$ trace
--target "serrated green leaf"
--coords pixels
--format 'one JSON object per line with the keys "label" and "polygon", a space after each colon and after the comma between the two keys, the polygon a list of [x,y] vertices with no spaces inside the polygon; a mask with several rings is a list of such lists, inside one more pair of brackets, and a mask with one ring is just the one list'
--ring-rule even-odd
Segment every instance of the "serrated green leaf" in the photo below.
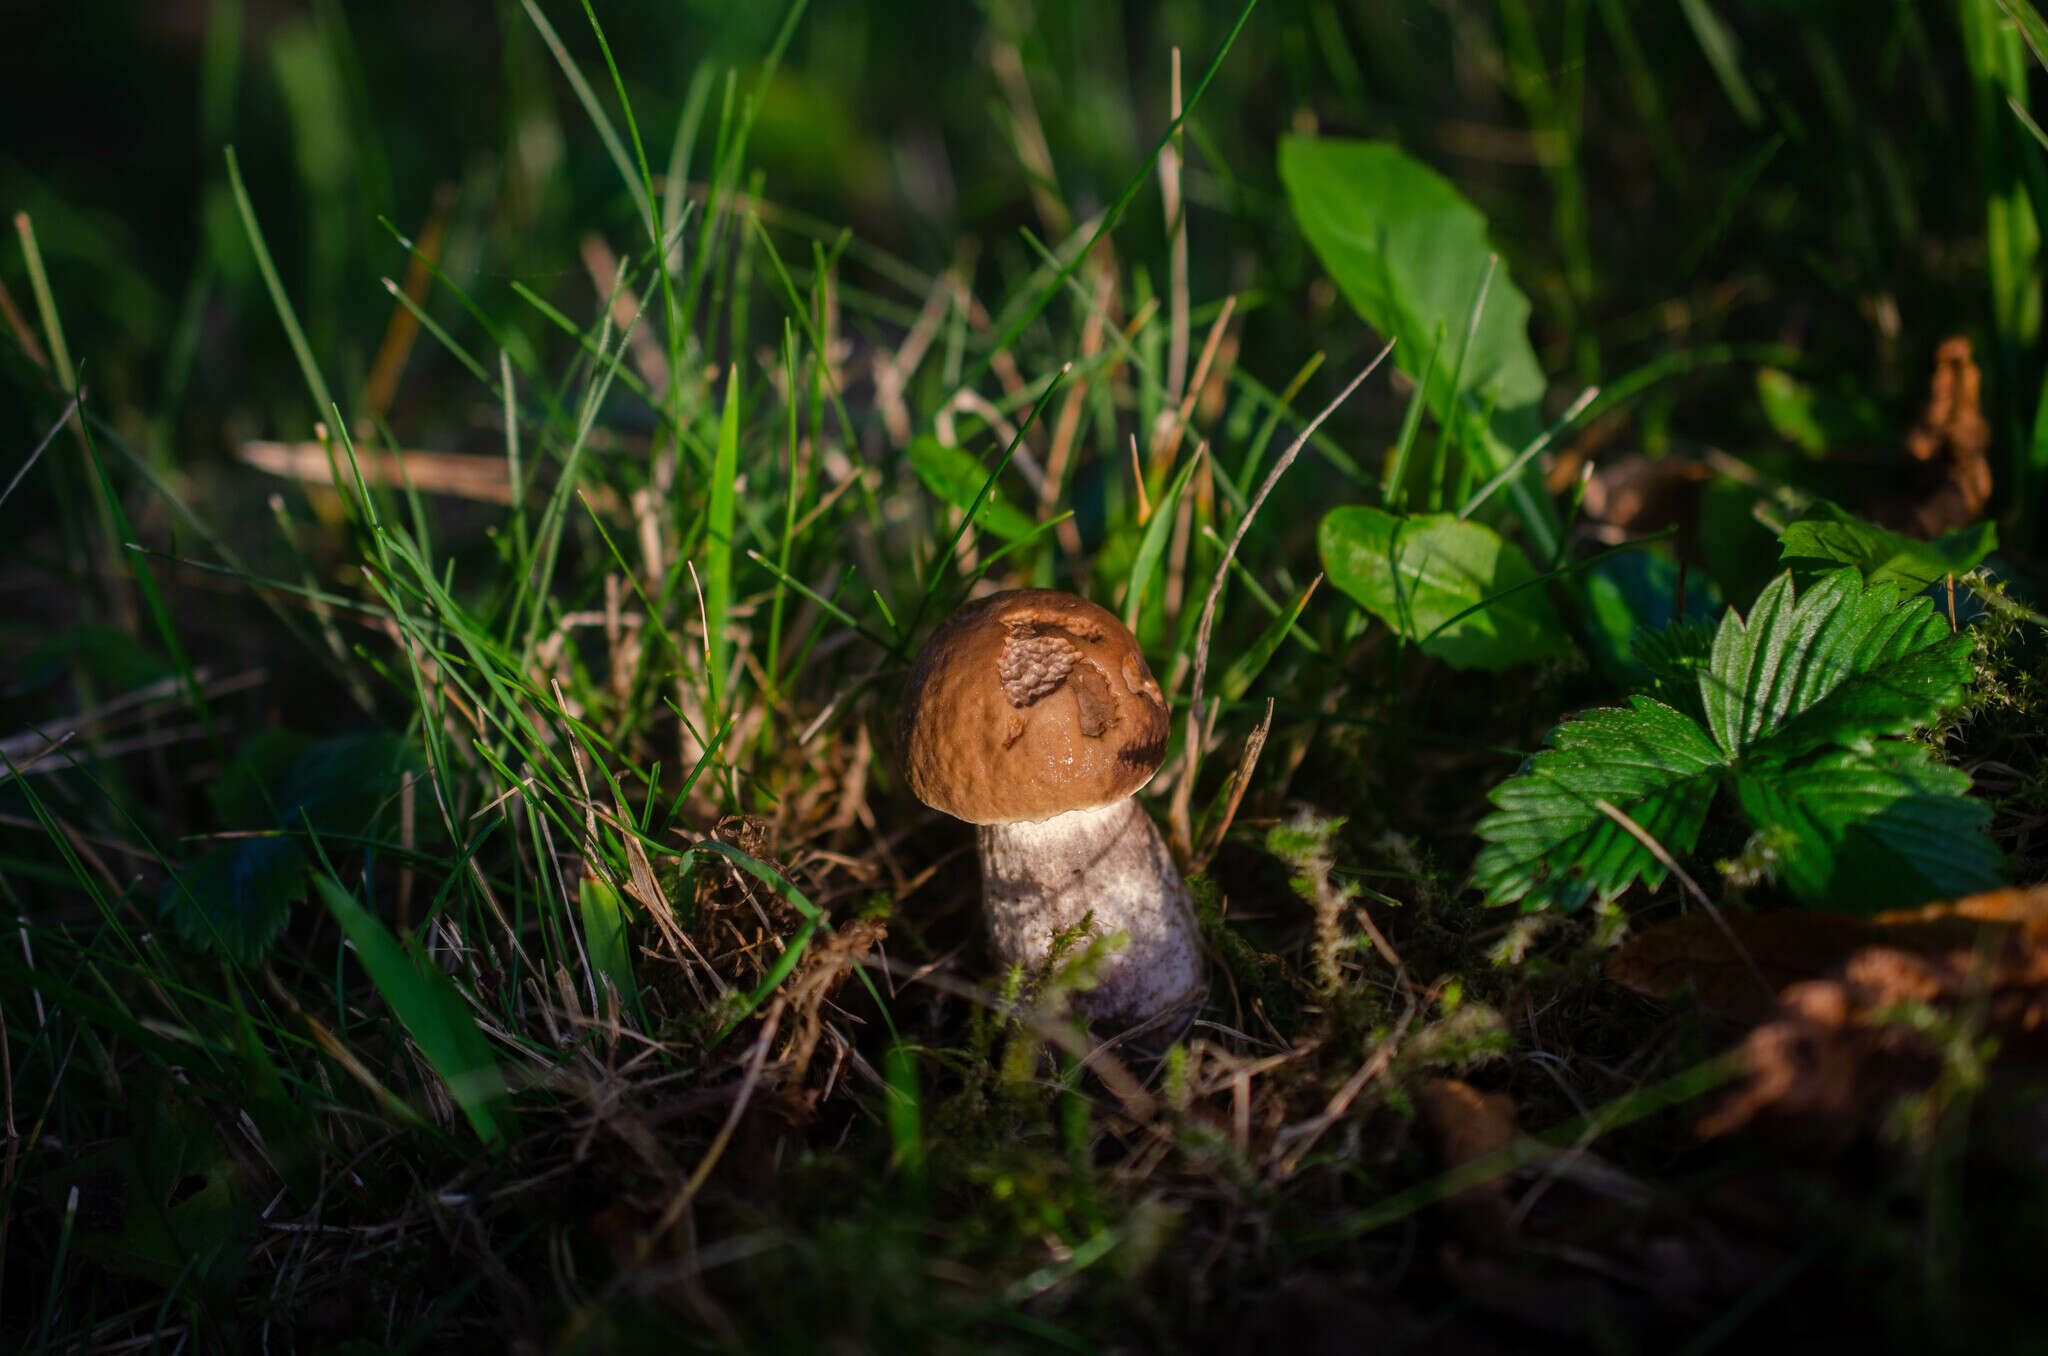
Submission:
{"label": "serrated green leaf", "polygon": [[1692,850],[1717,786],[1731,778],[1770,870],[1807,901],[1878,909],[1995,885],[1997,855],[1984,831],[1989,810],[1967,797],[1969,777],[1936,762],[1926,748],[1884,737],[1911,733],[1957,702],[1970,675],[1971,637],[1951,635],[1926,598],[1906,599],[1890,586],[1865,584],[1855,569],[1843,569],[1796,596],[1789,573],[1771,583],[1745,618],[1726,614],[1702,668],[1698,639],[1681,631],[1647,636],[1639,650],[1669,684],[1693,669],[1701,711],[1693,715],[1639,695],[1626,710],[1596,711],[1555,731],[1549,748],[1492,794],[1497,811],[1478,826],[1484,844],[1471,878],[1492,904],[1522,899],[1526,908],[1575,908],[1592,898],[1611,899],[1639,880],[1654,886],[1664,874],[1649,849],[1600,808],[1604,799],[1674,855]]}
{"label": "serrated green leaf", "polygon": [[304,895],[305,856],[296,842],[283,836],[241,839],[209,851],[172,878],[163,889],[159,906],[161,915],[186,944],[203,953],[224,955],[241,964],[254,964],[262,958],[289,917],[293,905]]}
{"label": "serrated green leaf", "polygon": [[1703,724],[1707,721],[1701,700],[1701,676],[1710,662],[1715,628],[1700,621],[1682,620],[1658,629],[1639,631],[1630,641],[1629,652],[1634,662],[1649,675],[1649,693]]}
{"label": "serrated green leaf", "polygon": [[[973,508],[977,497],[990,479],[990,472],[971,453],[927,435],[914,440],[907,454],[913,469],[928,490],[949,505],[964,512]],[[1006,540],[1013,540],[1033,530],[1033,520],[1006,500],[998,488],[991,486],[976,515],[976,525]]]}
{"label": "serrated green leaf", "polygon": [[1998,853],[1986,832],[1990,808],[1967,796],[1971,779],[1959,770],[1938,764],[1922,745],[1888,740],[1866,751],[1829,750],[1790,764],[1768,760],[1737,775],[1736,797],[1761,836],[1773,873],[1806,903],[1876,912],[1998,886]]}
{"label": "serrated green leaf", "polygon": [[275,831],[277,835],[235,839],[202,855],[173,876],[159,896],[159,912],[183,941],[203,953],[224,955],[244,965],[255,964],[266,954],[304,891],[305,856],[293,833],[304,830],[341,835],[360,835],[398,790],[405,775],[424,766],[418,747],[404,739],[378,730],[315,740],[294,731],[270,731],[253,738],[208,791],[222,822],[238,828]]}
{"label": "serrated green leaf", "polygon": [[494,1148],[504,1142],[505,1079],[486,1040],[449,976],[421,955],[407,948],[346,889],[325,872],[314,872],[314,884],[380,994],[441,1079],[483,1143]]}
{"label": "serrated green leaf", "polygon": [[1780,561],[1798,576],[1820,574],[1848,565],[1858,568],[1867,582],[1893,584],[1915,593],[1949,575],[1965,574],[1981,563],[1997,546],[1996,525],[1988,521],[1923,542],[1869,523],[1828,500],[1818,500],[1788,526],[1780,539]]}
{"label": "serrated green leaf", "polygon": [[1319,527],[1318,546],[1330,583],[1428,653],[1461,668],[1499,669],[1560,654],[1569,646],[1566,633],[1525,554],[1486,525],[1444,514],[1399,517],[1368,505],[1332,509]]}
{"label": "serrated green leaf", "polygon": [[1726,754],[1740,755],[1770,737],[1770,753],[1785,759],[1827,744],[1866,746],[1874,737],[1907,733],[1926,724],[1958,700],[1969,675],[1970,637],[1953,635],[1927,599],[1906,599],[1890,586],[1866,585],[1853,568],[1832,573],[1795,598],[1791,575],[1782,575],[1765,588],[1746,619],[1730,611],[1717,632],[1708,669],[1700,675],[1700,694],[1710,729]]}
{"label": "serrated green leaf", "polygon": [[316,831],[349,834],[360,833],[375,811],[397,792],[406,773],[421,771],[425,767],[419,748],[408,740],[384,732],[367,732],[316,741],[297,757],[275,788],[275,800],[284,826],[298,829],[308,820]]}
{"label": "serrated green leaf", "polygon": [[1477,826],[1485,845],[1474,864],[1472,881],[1493,905],[1521,899],[1524,908],[1573,910],[1594,899],[1612,900],[1640,880],[1654,888],[1666,872],[1648,848],[1599,807],[1604,800],[1675,854],[1691,850],[1727,764],[1724,757],[1694,721],[1665,704],[1638,695],[1627,707],[1592,710],[1553,731],[1552,747],[1536,755],[1520,774],[1496,788],[1491,798],[1497,809]]}

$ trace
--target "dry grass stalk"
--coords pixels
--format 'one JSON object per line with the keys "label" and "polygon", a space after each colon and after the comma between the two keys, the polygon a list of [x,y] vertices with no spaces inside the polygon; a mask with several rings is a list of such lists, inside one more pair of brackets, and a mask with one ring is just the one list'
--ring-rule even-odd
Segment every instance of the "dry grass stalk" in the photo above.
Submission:
{"label": "dry grass stalk", "polygon": [[596,293],[606,300],[612,325],[626,337],[637,370],[658,403],[666,397],[671,376],[666,355],[650,326],[643,324],[643,304],[623,277],[616,255],[600,236],[590,232],[579,243],[580,255]]}
{"label": "dry grass stalk", "polygon": [[1014,42],[1001,36],[990,43],[989,60],[1010,114],[1010,128],[1020,160],[1030,177],[1032,200],[1049,238],[1060,238],[1070,231],[1072,218],[1061,198],[1051,152],[1038,117],[1020,51]]}
{"label": "dry grass stalk", "polygon": [[[421,492],[507,506],[513,498],[506,464],[501,457],[422,450],[381,451],[357,447],[355,461],[366,484],[375,487],[410,487]],[[266,473],[312,485],[335,486],[329,449],[318,441],[286,442],[254,440],[244,443],[237,452],[242,461]]]}
{"label": "dry grass stalk", "polygon": [[456,194],[453,184],[438,185],[427,220],[412,248],[403,285],[398,289],[413,305],[395,304],[366,379],[362,399],[363,413],[355,425],[357,440],[367,442],[379,421],[388,413],[404,367],[421,328],[414,308],[424,305],[433,280],[433,269],[440,259]]}

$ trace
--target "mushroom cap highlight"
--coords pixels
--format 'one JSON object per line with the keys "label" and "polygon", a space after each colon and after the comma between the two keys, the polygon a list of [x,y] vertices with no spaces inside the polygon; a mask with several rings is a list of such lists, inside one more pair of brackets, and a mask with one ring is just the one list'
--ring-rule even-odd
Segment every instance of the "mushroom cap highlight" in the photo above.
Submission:
{"label": "mushroom cap highlight", "polygon": [[1072,811],[1098,808],[1128,797],[1148,782],[1162,761],[1169,731],[1166,705],[1134,636],[1110,611],[1062,591],[1030,589],[997,593],[963,606],[936,631],[913,662],[898,712],[898,738],[910,787],[922,802],[964,821],[987,825],[1042,820]]}

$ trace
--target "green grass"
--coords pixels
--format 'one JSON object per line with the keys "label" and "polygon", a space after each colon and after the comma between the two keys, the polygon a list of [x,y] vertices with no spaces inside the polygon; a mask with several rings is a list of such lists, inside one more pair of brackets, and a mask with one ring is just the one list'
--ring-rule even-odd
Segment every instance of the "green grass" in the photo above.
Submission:
{"label": "green grass", "polygon": [[[1896,438],[1917,416],[1935,343],[1968,332],[1984,372],[1999,548],[1975,534],[1958,587],[1973,683],[1914,716],[1914,757],[1968,769],[2008,880],[2042,877],[2039,266],[2042,148],[2025,121],[2030,8],[1749,11],[1729,4],[1000,6],[929,17],[858,5],[656,11],[525,0],[437,32],[337,3],[286,16],[215,2],[192,32],[53,26],[41,64],[107,99],[129,173],[87,173],[54,133],[0,159],[16,230],[0,369],[15,450],[0,473],[0,1075],[0,1346],[10,1350],[952,1350],[1232,1349],[1302,1314],[1449,1341],[1625,1350],[1800,1337],[1803,1322],[1995,1342],[2038,1318],[2026,1271],[2044,1188],[2006,1140],[2038,1071],[2015,1061],[1986,1083],[1970,1010],[1932,1015],[1946,1052],[1933,1131],[1871,1126],[1852,1186],[1767,1139],[1700,1145],[1689,1126],[1729,1075],[1726,1031],[1621,993],[1599,971],[1618,934],[1675,906],[1661,866],[1612,906],[1523,921],[1481,908],[1470,878],[1489,799],[1565,715],[1660,683],[1632,639],[1752,599],[1779,567],[1773,522],[1834,503],[1827,541],[1901,554],[1857,528],[1894,446],[1796,446],[1758,398],[1760,366],[1826,410],[1856,406]],[[1098,954],[1082,941],[1043,974],[994,973],[982,947],[969,833],[911,799],[893,762],[894,700],[916,646],[974,589],[1075,588],[1129,621],[1172,705],[1172,744],[1147,800],[1195,877],[1214,978],[1207,1008],[1162,1054],[1081,1030],[1058,1007]],[[1592,1180],[1733,1242],[1697,1313],[1634,1303],[1535,1317],[1446,1263],[1459,1190],[1506,1182],[1553,1246],[1507,1257],[1559,1292],[1636,1254],[1642,1225],[1574,1205]],[[1709,464],[1695,519],[1610,542],[1545,471],[1637,451]],[[1421,1107],[1440,1076],[1512,1096],[1529,1136],[1456,1165]],[[1785,907],[1794,893],[1727,816],[1681,854],[1723,908]],[[1335,556],[1330,539],[1368,518],[1394,540],[1453,540],[1470,569]],[[1811,1207],[1771,1232],[1716,1212],[1754,1171]],[[1403,191],[1280,170],[1357,137]],[[1335,253],[1302,204],[1350,194],[1383,216]],[[120,119],[151,81],[191,118]],[[252,466],[256,442],[287,445],[290,477]]]}

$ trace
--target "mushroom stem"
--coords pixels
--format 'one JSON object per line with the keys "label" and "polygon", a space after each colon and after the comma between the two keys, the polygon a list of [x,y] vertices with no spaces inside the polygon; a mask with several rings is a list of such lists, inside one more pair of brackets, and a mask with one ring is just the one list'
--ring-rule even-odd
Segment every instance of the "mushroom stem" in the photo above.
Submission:
{"label": "mushroom stem", "polygon": [[977,837],[992,951],[1000,965],[1042,966],[1050,955],[1054,935],[1092,916],[1090,936],[1126,935],[1128,941],[1102,961],[1096,987],[1077,996],[1080,1009],[1090,1018],[1110,1025],[1128,1025],[1165,1016],[1194,1005],[1203,987],[1200,931],[1189,893],[1155,825],[1132,797],[1100,808],[1068,812],[1042,821],[979,825]]}

